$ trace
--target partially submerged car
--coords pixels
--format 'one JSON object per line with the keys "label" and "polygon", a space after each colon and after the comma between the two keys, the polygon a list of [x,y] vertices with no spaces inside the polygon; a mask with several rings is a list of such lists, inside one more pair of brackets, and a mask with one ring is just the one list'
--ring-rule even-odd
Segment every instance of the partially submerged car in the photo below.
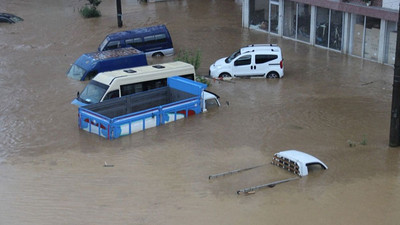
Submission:
{"label": "partially submerged car", "polygon": [[278,166],[283,168],[300,176],[307,176],[308,174],[308,166],[316,165],[320,165],[323,169],[328,169],[328,167],[321,161],[317,158],[313,156],[303,152],[295,150],[285,150],[287,151],[282,151],[274,154],[273,158],[271,163]]}
{"label": "partially submerged car", "polygon": [[22,18],[12,14],[6,13],[0,13],[0,23],[15,23],[20,21],[24,21],[23,20]]}

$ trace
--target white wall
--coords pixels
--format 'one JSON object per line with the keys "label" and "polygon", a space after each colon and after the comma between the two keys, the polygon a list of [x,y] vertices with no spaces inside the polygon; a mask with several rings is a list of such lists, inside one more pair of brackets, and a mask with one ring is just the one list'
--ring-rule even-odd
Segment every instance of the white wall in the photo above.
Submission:
{"label": "white wall", "polygon": [[382,6],[383,8],[387,8],[396,10],[400,10],[399,9],[400,0],[383,0],[382,2]]}

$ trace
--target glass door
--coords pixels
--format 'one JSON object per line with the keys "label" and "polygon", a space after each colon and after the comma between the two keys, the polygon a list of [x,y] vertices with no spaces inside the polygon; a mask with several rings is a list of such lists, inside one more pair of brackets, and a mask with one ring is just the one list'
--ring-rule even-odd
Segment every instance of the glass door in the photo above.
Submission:
{"label": "glass door", "polygon": [[270,8],[269,6],[270,11],[269,16],[270,16],[269,20],[269,24],[270,32],[273,33],[278,33],[279,13],[279,1],[277,0],[271,0],[270,3]]}

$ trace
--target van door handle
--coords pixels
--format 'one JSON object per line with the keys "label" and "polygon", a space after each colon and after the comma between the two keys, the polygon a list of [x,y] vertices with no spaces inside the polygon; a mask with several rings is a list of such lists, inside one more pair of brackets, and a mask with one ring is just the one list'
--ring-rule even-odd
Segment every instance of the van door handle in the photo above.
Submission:
{"label": "van door handle", "polygon": [[254,69],[256,69],[256,66],[254,66]]}

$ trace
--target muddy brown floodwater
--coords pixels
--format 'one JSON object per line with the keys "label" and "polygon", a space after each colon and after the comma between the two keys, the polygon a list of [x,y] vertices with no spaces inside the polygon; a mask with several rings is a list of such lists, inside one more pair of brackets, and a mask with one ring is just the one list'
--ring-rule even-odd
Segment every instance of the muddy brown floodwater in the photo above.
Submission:
{"label": "muddy brown floodwater", "polygon": [[[259,32],[241,28],[241,1],[225,0],[180,0],[146,4],[133,0],[122,0],[124,27],[117,28],[115,1],[103,1],[99,7],[103,16],[96,19],[82,19],[77,11],[86,1],[80,0],[58,1],[50,0],[0,0],[0,10],[14,13],[24,18],[23,22],[11,25],[0,24],[0,125],[0,224],[14,225],[127,224],[176,225],[235,224],[398,224],[400,220],[400,148],[388,148],[393,68]],[[69,103],[86,84],[68,79],[65,74],[70,64],[83,53],[95,51],[105,35],[111,32],[156,24],[166,24],[170,31],[177,51],[184,49],[201,49],[203,62],[197,73],[206,76],[210,64],[242,46],[253,43],[278,43],[284,52],[285,76],[281,79],[239,79],[228,82],[212,82],[210,90],[220,95],[222,104],[220,108],[188,119],[110,141],[77,129],[77,108]],[[313,169],[308,176],[245,196],[236,194],[237,190],[295,176],[269,163],[274,152],[295,149],[315,155],[329,166],[328,170]],[[253,166],[267,164],[253,170],[208,181],[208,175]],[[156,60],[148,59],[152,63],[172,61],[173,56]],[[115,167],[103,167],[105,161]]]}

